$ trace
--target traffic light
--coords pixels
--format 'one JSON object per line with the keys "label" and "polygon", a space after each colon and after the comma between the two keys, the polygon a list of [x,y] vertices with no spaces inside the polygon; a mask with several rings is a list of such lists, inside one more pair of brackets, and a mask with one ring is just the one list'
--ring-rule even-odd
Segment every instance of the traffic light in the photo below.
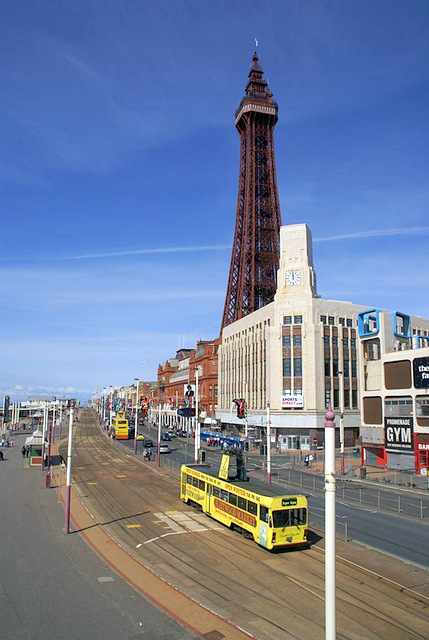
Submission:
{"label": "traffic light", "polygon": [[200,453],[201,453],[201,462],[205,462],[206,457],[206,453],[203,449]]}

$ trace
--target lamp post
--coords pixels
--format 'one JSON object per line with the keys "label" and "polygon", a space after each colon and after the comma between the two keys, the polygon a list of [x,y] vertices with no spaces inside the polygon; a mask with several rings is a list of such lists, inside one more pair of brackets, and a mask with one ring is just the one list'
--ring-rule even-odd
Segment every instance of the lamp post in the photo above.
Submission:
{"label": "lamp post", "polygon": [[325,415],[325,510],[325,640],[336,640],[336,610],[335,593],[336,589],[335,560],[335,521],[336,515],[335,494],[336,490],[335,469],[335,425],[334,421],[335,415],[332,410],[330,404]]}
{"label": "lamp post", "polygon": [[267,402],[267,455],[267,483],[271,485],[271,432],[270,409],[270,402]]}
{"label": "lamp post", "polygon": [[339,422],[340,432],[340,438],[341,472],[341,476],[345,476],[345,444],[344,423],[343,419],[344,407],[344,387],[343,372],[338,370],[339,380],[339,384],[340,404],[339,402],[340,410]]}
{"label": "lamp post", "polygon": [[159,468],[160,466],[160,453],[161,433],[161,401],[159,398],[159,411],[158,420],[157,441],[157,462]]}
{"label": "lamp post", "polygon": [[136,395],[136,404],[135,408],[136,412],[135,417],[135,424],[134,443],[134,454],[137,454],[137,439],[138,419],[138,410],[139,390],[139,378],[135,378],[133,379],[137,382]]}
{"label": "lamp post", "polygon": [[113,389],[112,385],[109,385],[109,390],[110,388],[109,395],[110,406],[109,417],[109,421],[110,433],[112,428],[113,410]]}
{"label": "lamp post", "polygon": [[246,414],[245,415],[245,435],[246,441],[248,438],[248,408],[247,389],[247,381],[244,381],[244,390],[245,410]]}
{"label": "lamp post", "polygon": [[42,438],[41,466],[42,470],[44,470],[45,462],[45,441],[47,426],[48,418],[48,414],[47,403],[45,400],[44,405],[43,421]]}
{"label": "lamp post", "polygon": [[74,410],[72,406],[70,412],[68,442],[67,466],[66,485],[65,510],[65,525],[64,530],[67,535],[70,530],[70,504],[71,482],[72,451],[73,427],[73,420]]}
{"label": "lamp post", "polygon": [[194,460],[196,465],[198,463],[200,444],[200,434],[199,415],[198,417],[199,409],[199,367],[196,367],[195,372],[196,385],[195,416],[195,449]]}

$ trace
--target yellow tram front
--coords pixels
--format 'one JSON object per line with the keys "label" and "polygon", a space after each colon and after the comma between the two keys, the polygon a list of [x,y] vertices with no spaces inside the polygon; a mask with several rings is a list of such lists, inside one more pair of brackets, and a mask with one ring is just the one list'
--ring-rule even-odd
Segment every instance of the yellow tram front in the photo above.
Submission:
{"label": "yellow tram front", "polygon": [[113,437],[118,440],[121,439],[129,439],[129,421],[125,418],[125,413],[121,412],[114,417],[112,421],[112,429]]}

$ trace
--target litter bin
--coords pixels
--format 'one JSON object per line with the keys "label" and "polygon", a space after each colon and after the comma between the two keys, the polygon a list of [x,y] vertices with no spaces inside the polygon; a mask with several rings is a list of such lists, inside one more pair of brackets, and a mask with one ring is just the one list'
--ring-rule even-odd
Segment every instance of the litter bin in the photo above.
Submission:
{"label": "litter bin", "polygon": [[365,467],[361,467],[360,470],[360,478],[362,479],[366,479],[367,477],[367,469]]}
{"label": "litter bin", "polygon": [[45,480],[46,484],[45,486],[47,489],[50,488],[51,480],[51,476],[49,470],[46,474],[46,476]]}

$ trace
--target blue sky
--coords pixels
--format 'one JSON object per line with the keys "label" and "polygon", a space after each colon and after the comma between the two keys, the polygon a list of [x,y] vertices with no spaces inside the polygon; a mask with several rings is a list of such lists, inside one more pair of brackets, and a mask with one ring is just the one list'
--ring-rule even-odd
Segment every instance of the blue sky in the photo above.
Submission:
{"label": "blue sky", "polygon": [[307,223],[312,232],[319,292],[322,296],[429,317],[428,281],[429,195],[428,165],[429,131],[429,3],[422,0],[337,0],[209,1],[16,0],[3,6],[0,33],[2,42],[1,161],[2,248],[0,258],[0,284],[3,300],[0,322],[0,394],[25,399],[30,392],[89,397],[96,387],[128,385],[135,379],[156,379],[157,364],[173,356],[177,348],[218,336],[227,282],[237,197],[239,138],[234,126],[234,113],[244,93],[256,36],[261,65],[279,106],[279,121],[275,130],[276,158],[283,224]]}

